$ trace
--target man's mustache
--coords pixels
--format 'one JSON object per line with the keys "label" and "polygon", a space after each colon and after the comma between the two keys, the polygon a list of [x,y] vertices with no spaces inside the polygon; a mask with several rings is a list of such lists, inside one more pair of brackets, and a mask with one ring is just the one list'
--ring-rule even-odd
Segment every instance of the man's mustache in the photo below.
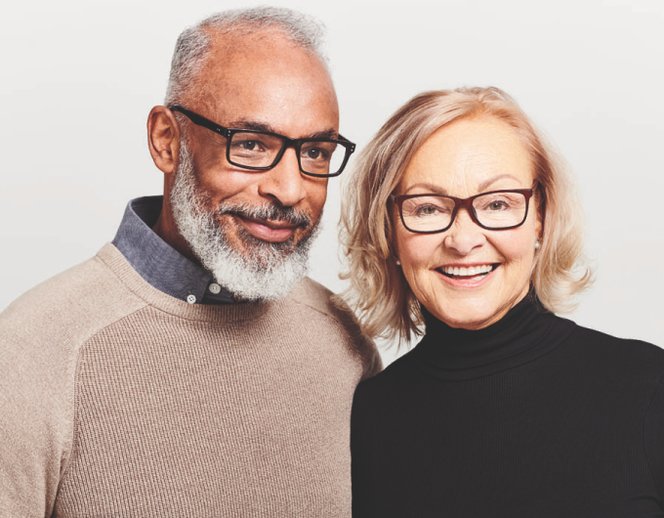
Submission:
{"label": "man's mustache", "polygon": [[225,215],[225,214],[237,216],[248,219],[261,220],[268,220],[284,222],[297,227],[307,228],[312,225],[311,217],[304,212],[297,210],[292,207],[286,207],[274,204],[254,206],[246,204],[224,204],[222,203],[217,212],[218,215]]}

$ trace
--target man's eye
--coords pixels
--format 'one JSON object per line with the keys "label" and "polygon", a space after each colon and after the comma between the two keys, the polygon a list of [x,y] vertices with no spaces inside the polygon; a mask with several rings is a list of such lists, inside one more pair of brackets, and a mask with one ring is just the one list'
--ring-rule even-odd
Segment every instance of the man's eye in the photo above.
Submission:
{"label": "man's eye", "polygon": [[237,144],[241,149],[249,151],[257,150],[261,144],[257,141],[253,140],[245,140],[237,143]]}
{"label": "man's eye", "polygon": [[310,160],[327,160],[329,157],[329,153],[323,149],[313,147],[303,150],[303,158]]}
{"label": "man's eye", "polygon": [[232,154],[238,154],[243,156],[261,154],[267,152],[270,147],[268,144],[261,139],[253,138],[236,138],[232,141],[231,150]]}

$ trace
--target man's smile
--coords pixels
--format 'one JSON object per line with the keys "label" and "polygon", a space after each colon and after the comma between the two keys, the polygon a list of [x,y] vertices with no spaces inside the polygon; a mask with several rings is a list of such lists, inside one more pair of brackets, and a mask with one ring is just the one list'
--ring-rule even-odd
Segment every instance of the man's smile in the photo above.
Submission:
{"label": "man's smile", "polygon": [[258,239],[265,241],[278,243],[287,241],[292,238],[299,226],[289,222],[276,220],[269,220],[249,218],[237,215],[234,215],[237,220],[246,229],[249,234]]}

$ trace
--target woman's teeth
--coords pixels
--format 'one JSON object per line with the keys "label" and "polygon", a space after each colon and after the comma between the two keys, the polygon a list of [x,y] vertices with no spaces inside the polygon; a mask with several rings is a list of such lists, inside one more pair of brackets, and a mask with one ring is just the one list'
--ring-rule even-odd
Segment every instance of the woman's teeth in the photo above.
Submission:
{"label": "woman's teeth", "polygon": [[465,267],[455,266],[445,266],[440,269],[444,274],[453,276],[458,277],[470,277],[474,276],[487,274],[493,270],[495,266],[487,264],[487,265]]}

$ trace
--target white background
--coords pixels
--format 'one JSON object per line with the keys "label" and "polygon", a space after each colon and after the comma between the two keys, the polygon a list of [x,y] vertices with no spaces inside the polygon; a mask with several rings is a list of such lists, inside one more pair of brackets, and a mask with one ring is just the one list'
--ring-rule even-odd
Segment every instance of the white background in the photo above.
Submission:
{"label": "white background", "polygon": [[[497,85],[512,94],[565,158],[576,177],[583,201],[587,233],[587,252],[595,268],[597,281],[571,316],[579,323],[620,336],[640,338],[664,346],[664,68],[664,0],[492,1],[398,1],[313,2],[292,0],[272,3],[300,9],[319,17],[328,26],[327,47],[342,112],[341,132],[362,146],[396,108],[419,91],[468,85]],[[145,121],[149,109],[163,100],[174,41],[183,28],[216,11],[248,4],[213,1],[41,0],[6,4],[0,12],[0,178],[0,309],[31,286],[88,257],[113,238],[128,198],[161,192],[161,173],[153,166],[146,148]],[[336,229],[340,199],[338,181],[331,181],[323,231],[312,255],[312,276],[335,291],[340,290]]]}

